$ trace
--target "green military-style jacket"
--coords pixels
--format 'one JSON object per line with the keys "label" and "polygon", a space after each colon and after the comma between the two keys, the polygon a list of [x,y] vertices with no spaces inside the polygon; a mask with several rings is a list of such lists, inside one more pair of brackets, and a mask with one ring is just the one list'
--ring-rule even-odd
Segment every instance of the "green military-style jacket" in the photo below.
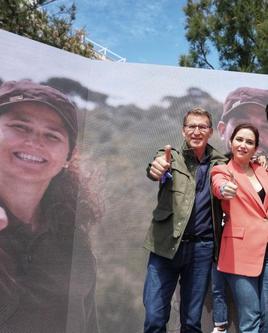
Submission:
{"label": "green military-style jacket", "polygon": [[[179,246],[185,229],[189,220],[195,200],[195,187],[196,189],[195,175],[198,163],[192,149],[188,149],[185,142],[182,148],[182,153],[172,148],[171,172],[172,174],[172,179],[167,179],[165,183],[159,185],[158,202],[156,207],[153,212],[153,217],[152,222],[146,237],[144,247],[154,253],[167,258],[173,258]],[[212,207],[212,215],[215,245],[215,258],[217,256],[221,234],[221,230],[222,214],[219,201],[211,195]],[[207,154],[211,156],[210,165],[210,169],[217,164],[222,164],[228,162],[227,158],[216,150],[211,146],[207,144]],[[149,174],[150,163],[147,169],[147,177],[151,178]],[[157,155],[158,156],[163,154],[165,150],[160,150]]]}

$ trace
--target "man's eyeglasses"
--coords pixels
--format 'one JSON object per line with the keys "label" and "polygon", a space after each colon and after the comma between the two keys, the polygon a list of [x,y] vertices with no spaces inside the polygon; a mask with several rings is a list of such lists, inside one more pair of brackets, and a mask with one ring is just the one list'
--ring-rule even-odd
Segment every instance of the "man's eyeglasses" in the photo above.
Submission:
{"label": "man's eyeglasses", "polygon": [[196,124],[190,124],[188,125],[184,125],[184,127],[188,129],[189,132],[193,132],[197,129],[201,132],[205,132],[212,127],[209,126],[204,124],[194,125]]}

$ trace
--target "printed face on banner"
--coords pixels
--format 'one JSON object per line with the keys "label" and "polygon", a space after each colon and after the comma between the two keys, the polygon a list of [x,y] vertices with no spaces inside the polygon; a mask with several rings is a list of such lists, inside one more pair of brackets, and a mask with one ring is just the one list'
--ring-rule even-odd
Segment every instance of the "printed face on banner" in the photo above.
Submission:
{"label": "printed face on banner", "polygon": [[62,169],[67,159],[69,149],[68,134],[60,117],[49,107],[43,104],[30,102],[11,104],[3,114],[0,113],[0,153],[1,157],[0,178],[6,180],[10,177],[20,182],[25,181],[34,183],[38,183],[42,186],[47,187],[52,178],[58,174]]}
{"label": "printed face on banner", "polygon": [[[253,104],[249,104],[240,106],[240,108],[234,111],[224,120],[218,123],[218,130],[220,135],[225,144],[227,152],[229,149],[229,139],[235,127],[242,122],[250,123],[257,127],[260,133],[260,143],[259,150],[266,152],[268,152],[268,124],[266,112],[264,106]],[[268,95],[267,97],[267,103],[268,101]]]}

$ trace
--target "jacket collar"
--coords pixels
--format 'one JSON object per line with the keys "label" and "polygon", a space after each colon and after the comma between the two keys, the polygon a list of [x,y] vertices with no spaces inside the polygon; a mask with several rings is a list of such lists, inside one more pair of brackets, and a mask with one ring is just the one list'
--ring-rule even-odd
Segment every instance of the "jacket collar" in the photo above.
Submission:
{"label": "jacket collar", "polygon": [[[209,144],[207,144],[205,152],[205,158],[208,157],[206,158],[210,157],[210,159],[213,163],[215,161],[222,160],[223,162],[227,162],[228,160],[225,156],[218,151]],[[197,160],[195,156],[194,151],[191,147],[188,146],[185,140],[184,141],[181,148],[181,149],[183,156],[191,159]]]}

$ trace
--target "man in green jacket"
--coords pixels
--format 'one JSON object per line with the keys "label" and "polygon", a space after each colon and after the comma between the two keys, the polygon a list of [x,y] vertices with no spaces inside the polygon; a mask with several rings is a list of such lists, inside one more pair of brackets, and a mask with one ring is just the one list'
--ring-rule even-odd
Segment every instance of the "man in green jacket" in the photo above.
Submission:
{"label": "man in green jacket", "polygon": [[226,162],[226,158],[209,145],[208,141],[213,132],[211,115],[201,108],[197,107],[187,113],[184,118],[182,133],[185,141],[180,153],[169,146],[159,152],[154,160],[147,169],[149,178],[160,182],[157,206],[153,212],[153,219],[145,241],[145,246],[150,252],[147,275],[144,290],[144,302],[146,313],[144,328],[144,333],[166,333],[166,325],[169,319],[171,307],[171,302],[178,280],[180,284],[180,311],[181,333],[201,333],[201,318],[203,305],[208,287],[213,256],[217,252],[220,233],[221,224],[213,213],[218,202],[213,203],[210,191],[209,171],[213,165]]}

